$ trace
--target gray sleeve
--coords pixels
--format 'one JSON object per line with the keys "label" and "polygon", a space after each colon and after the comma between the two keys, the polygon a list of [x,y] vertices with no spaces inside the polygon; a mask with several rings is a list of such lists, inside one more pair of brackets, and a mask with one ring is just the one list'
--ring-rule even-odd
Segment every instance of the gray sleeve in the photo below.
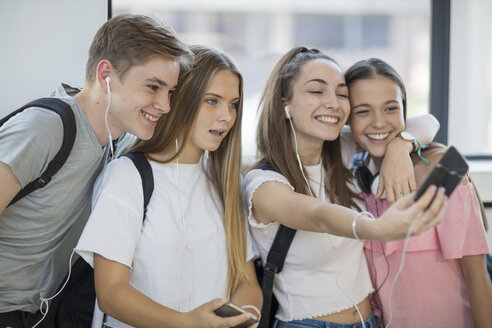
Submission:
{"label": "gray sleeve", "polygon": [[0,161],[8,165],[12,170],[22,187],[23,187],[38,177],[43,173],[49,163],[60,149],[63,139],[63,126],[62,121],[59,115],[49,110],[38,108],[29,108],[9,119],[4,125],[0,127]]}

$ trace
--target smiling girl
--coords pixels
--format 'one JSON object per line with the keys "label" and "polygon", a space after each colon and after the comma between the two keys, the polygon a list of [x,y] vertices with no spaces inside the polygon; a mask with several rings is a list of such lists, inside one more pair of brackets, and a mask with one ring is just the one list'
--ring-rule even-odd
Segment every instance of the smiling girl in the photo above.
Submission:
{"label": "smiling girl", "polygon": [[240,73],[230,59],[221,52],[201,46],[192,46],[195,61],[191,70],[180,78],[179,88],[171,99],[172,111],[159,120],[154,136],[148,141],[139,141],[131,150],[144,153],[149,160],[153,171],[155,188],[143,223],[142,182],[134,165],[128,158],[122,157],[110,163],[96,185],[93,212],[77,246],[78,253],[94,267],[96,292],[100,309],[108,315],[104,323],[106,327],[233,327],[250,318],[250,313],[228,318],[220,318],[213,312],[225,303],[226,297],[239,306],[249,305],[248,310],[261,307],[261,293],[257,284],[252,262],[253,252],[247,236],[243,213],[240,185],[242,90],[243,81]]}
{"label": "smiling girl", "polygon": [[364,254],[362,241],[351,238],[388,240],[402,238],[406,233],[413,219],[420,216],[412,233],[419,233],[438,223],[441,219],[445,208],[445,197],[440,189],[433,201],[435,188],[428,189],[425,197],[414,203],[409,195],[400,199],[380,220],[374,221],[356,211],[362,208],[351,183],[352,175],[343,162],[339,134],[350,113],[348,91],[342,71],[333,59],[317,50],[298,47],[291,50],[281,58],[270,75],[261,99],[257,142],[262,158],[261,163],[268,163],[274,170],[264,170],[256,168],[248,172],[244,180],[247,200],[249,224],[264,263],[280,225],[298,230],[288,251],[283,270],[275,276],[273,291],[279,302],[279,309],[276,315],[278,327],[376,327],[376,320],[372,312],[369,295],[373,291]]}
{"label": "smiling girl", "polygon": [[[485,267],[485,256],[489,251],[483,224],[481,208],[476,192],[466,176],[450,197],[447,211],[442,223],[418,236],[410,238],[406,249],[405,266],[397,281],[392,296],[391,287],[399,268],[404,241],[392,241],[384,243],[366,242],[366,253],[374,286],[377,290],[377,300],[374,304],[382,322],[399,328],[412,327],[490,327],[492,320],[492,287]],[[402,79],[394,69],[382,60],[372,58],[358,62],[348,69],[345,75],[350,94],[352,109],[350,124],[354,139],[361,148],[369,153],[376,169],[380,168],[387,151],[388,144],[404,130],[406,117],[406,90]],[[418,187],[442,156],[446,147],[433,144],[420,155],[412,154]],[[375,200],[372,194],[363,194],[367,209],[377,217],[384,214],[388,207],[386,199]]]}

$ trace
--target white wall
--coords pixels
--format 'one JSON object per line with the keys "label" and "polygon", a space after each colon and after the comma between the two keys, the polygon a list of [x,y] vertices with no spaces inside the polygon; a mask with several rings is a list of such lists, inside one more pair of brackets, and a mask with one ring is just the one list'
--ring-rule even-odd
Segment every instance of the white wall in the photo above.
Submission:
{"label": "white wall", "polygon": [[13,1],[0,0],[0,118],[32,99],[48,95],[55,89],[61,81],[72,85],[82,87],[85,80],[85,66],[87,59],[89,46],[96,31],[107,19],[107,0],[17,0]]}
{"label": "white wall", "polygon": [[[75,86],[83,87],[85,79],[85,67],[88,55],[88,50],[94,35],[100,26],[107,20],[107,0],[0,0],[0,118],[32,99],[48,95],[62,82]],[[59,247],[57,255],[53,264],[57,270],[68,270],[68,264],[58,259],[68,259],[72,247]],[[82,228],[81,223],[72,230],[74,235],[79,234]],[[76,241],[68,241],[74,245]]]}
{"label": "white wall", "polygon": [[448,143],[455,145],[465,153],[492,153],[492,130],[490,126],[492,122],[492,32],[492,0],[457,0],[451,2],[450,66]]}

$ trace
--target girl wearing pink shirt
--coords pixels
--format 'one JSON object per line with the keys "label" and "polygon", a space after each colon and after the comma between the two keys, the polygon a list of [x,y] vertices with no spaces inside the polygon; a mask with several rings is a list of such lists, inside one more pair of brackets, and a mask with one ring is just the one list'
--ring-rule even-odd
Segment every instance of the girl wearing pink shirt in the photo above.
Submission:
{"label": "girl wearing pink shirt", "polygon": [[[391,292],[392,286],[400,266],[405,240],[382,242],[366,242],[365,249],[371,277],[376,292],[372,303],[381,323],[399,328],[412,327],[492,327],[492,288],[485,264],[485,256],[489,251],[483,223],[483,212],[473,185],[466,176],[450,197],[445,217],[439,225],[409,240],[405,253],[404,266]],[[352,110],[349,121],[354,139],[361,148],[369,153],[372,171],[378,171],[385,154],[388,143],[404,130],[406,115],[406,91],[401,76],[390,66],[379,58],[359,61],[347,70],[345,77],[349,90],[349,98]],[[435,144],[426,150],[412,153],[416,181],[419,186],[444,153],[445,147]],[[362,193],[368,210],[378,218],[389,206],[387,199],[376,199],[370,192],[370,186],[360,186],[369,193]],[[414,140],[416,151],[420,148],[418,141]]]}

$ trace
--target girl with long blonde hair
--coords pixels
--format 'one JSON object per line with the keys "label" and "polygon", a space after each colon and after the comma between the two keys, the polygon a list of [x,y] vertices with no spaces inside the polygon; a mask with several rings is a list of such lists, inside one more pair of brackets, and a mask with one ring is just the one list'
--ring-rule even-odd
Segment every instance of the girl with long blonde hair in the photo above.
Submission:
{"label": "girl with long blonde hair", "polygon": [[94,210],[76,249],[94,267],[96,292],[100,309],[107,314],[104,324],[109,327],[232,327],[245,321],[252,315],[248,313],[228,318],[221,318],[213,312],[228,300],[255,313],[261,306],[261,296],[251,260],[253,255],[244,220],[240,182],[242,93],[243,81],[241,75],[231,60],[223,52],[202,46],[191,46],[195,59],[190,71],[181,76],[176,90],[171,99],[171,112],[158,120],[153,138],[138,141],[130,151],[144,153],[152,167],[155,187],[147,209],[145,222],[142,218],[143,212],[140,178],[131,161],[124,156],[110,163],[96,185]]}

